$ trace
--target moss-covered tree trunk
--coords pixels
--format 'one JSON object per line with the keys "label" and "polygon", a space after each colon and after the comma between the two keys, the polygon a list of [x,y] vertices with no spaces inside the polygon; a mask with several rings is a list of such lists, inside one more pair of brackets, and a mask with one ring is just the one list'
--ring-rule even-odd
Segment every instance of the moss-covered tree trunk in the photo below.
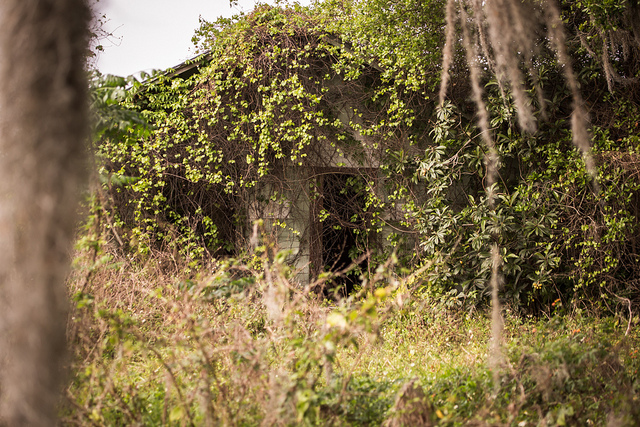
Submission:
{"label": "moss-covered tree trunk", "polygon": [[66,297],[64,282],[68,270],[79,185],[84,175],[85,141],[87,119],[85,94],[87,85],[83,65],[87,47],[87,27],[89,12],[84,0],[3,0],[0,4],[0,409],[0,424],[13,426],[28,425],[55,426],[56,408],[62,386],[62,367],[65,354],[65,329]]}

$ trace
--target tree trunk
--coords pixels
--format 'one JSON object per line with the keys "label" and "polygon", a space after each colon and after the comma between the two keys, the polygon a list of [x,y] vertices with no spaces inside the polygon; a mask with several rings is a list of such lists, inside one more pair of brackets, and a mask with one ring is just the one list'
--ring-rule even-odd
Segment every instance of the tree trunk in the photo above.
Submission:
{"label": "tree trunk", "polygon": [[65,329],[66,297],[64,282],[68,269],[77,208],[78,188],[85,175],[86,89],[84,62],[87,46],[87,26],[90,15],[84,0],[1,0],[0,5],[0,424],[11,425],[50,426],[56,424],[56,412],[63,379],[62,368],[65,356]]}

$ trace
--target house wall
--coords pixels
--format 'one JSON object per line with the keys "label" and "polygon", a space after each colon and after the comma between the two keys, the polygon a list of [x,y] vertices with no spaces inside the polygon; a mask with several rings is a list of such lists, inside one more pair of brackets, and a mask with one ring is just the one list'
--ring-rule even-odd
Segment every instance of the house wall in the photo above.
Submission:
{"label": "house wall", "polygon": [[296,281],[303,284],[308,283],[310,274],[309,266],[310,262],[309,244],[310,224],[310,202],[308,181],[309,177],[308,169],[304,167],[290,167],[285,171],[281,171],[280,178],[264,185],[253,194],[248,211],[248,220],[251,224],[257,220],[262,220],[264,225],[264,232],[268,238],[276,243],[277,250],[289,252],[288,261],[294,269],[294,276]]}
{"label": "house wall", "polygon": [[[384,196],[378,171],[380,167],[381,149],[371,137],[364,136],[353,129],[353,124],[359,125],[363,122],[356,112],[356,106],[349,104],[350,97],[345,97],[344,103],[334,104],[334,114],[350,131],[352,139],[349,143],[336,144],[329,141],[319,142],[310,147],[305,164],[314,166],[300,166],[284,165],[277,171],[272,171],[274,176],[269,182],[256,190],[249,208],[248,219],[250,223],[259,219],[263,220],[265,232],[277,243],[277,248],[282,251],[289,251],[288,260],[295,272],[295,280],[302,284],[308,284],[323,268],[323,260],[322,223],[317,219],[322,207],[322,176],[328,174],[356,175],[361,176],[383,201]],[[374,239],[383,245],[390,233],[400,231],[392,225],[384,227],[382,231]],[[345,83],[337,76],[329,84],[332,89],[338,89]],[[396,218],[388,218],[391,225]],[[277,193],[279,197],[273,199],[272,195]]]}

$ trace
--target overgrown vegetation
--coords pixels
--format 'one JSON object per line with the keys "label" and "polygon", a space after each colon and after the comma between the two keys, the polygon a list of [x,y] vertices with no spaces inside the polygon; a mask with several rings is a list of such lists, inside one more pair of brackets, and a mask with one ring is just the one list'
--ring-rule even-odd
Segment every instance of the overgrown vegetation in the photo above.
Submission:
{"label": "overgrown vegetation", "polygon": [[509,366],[497,389],[485,364],[491,321],[481,312],[470,313],[433,298],[411,293],[407,286],[412,280],[396,281],[391,264],[385,267],[362,293],[329,306],[307,289],[290,283],[284,254],[273,254],[272,244],[256,248],[263,268],[254,270],[241,265],[224,264],[203,268],[195,278],[166,268],[162,259],[153,257],[141,265],[107,253],[92,254],[93,247],[83,260],[94,258],[97,264],[78,267],[74,287],[76,306],[69,328],[76,352],[76,376],[67,396],[73,404],[65,410],[64,423],[107,425],[370,425],[487,425],[549,425],[602,424],[617,419],[617,425],[634,425],[637,420],[637,379],[639,341],[635,332],[624,338],[627,318],[605,318],[598,320],[583,316],[584,310],[569,312],[558,300],[547,318],[522,317],[509,309],[506,314],[506,344]]}
{"label": "overgrown vegetation", "polygon": [[[587,44],[575,45],[581,67],[580,82],[588,91],[592,114],[593,151],[600,167],[597,192],[571,145],[571,93],[553,64],[553,52],[538,51],[534,83],[541,97],[532,99],[532,118],[539,128],[535,135],[520,132],[516,124],[516,107],[502,83],[485,79],[491,130],[500,159],[500,177],[487,193],[485,150],[470,109],[466,72],[459,63],[452,70],[451,101],[434,111],[439,41],[442,15],[414,14],[411,8],[395,9],[383,2],[366,2],[357,5],[327,4],[310,11],[263,6],[249,16],[213,23],[203,22],[196,39],[205,53],[197,73],[162,74],[123,93],[123,105],[144,118],[155,130],[144,137],[105,137],[97,147],[101,159],[113,231],[125,251],[167,250],[195,265],[221,254],[242,255],[255,218],[266,219],[275,238],[297,240],[310,246],[327,234],[303,218],[314,208],[317,222],[355,230],[357,237],[351,259],[369,254],[368,274],[395,249],[407,267],[429,261],[428,286],[441,293],[457,289],[460,298],[474,305],[485,300],[491,242],[501,245],[506,300],[531,313],[559,298],[585,300],[605,305],[636,298],[637,289],[631,282],[636,274],[634,237],[638,227],[636,216],[636,101],[632,93],[608,92],[599,65],[600,57],[589,57]],[[329,196],[322,193],[320,176],[335,172],[338,167],[353,175],[348,185],[359,194],[345,221],[330,208]],[[608,59],[624,68],[625,91],[636,87],[625,55]],[[374,27],[383,29],[379,44],[370,46],[362,40]],[[405,15],[427,17],[400,31],[397,23]],[[409,33],[423,30],[415,45],[399,48]],[[487,207],[487,194],[495,194],[499,202],[495,211]],[[308,260],[316,274],[331,263]],[[576,42],[588,23],[578,23]],[[300,264],[300,250],[288,262]],[[620,44],[620,53],[636,49]]]}
{"label": "overgrown vegetation", "polygon": [[[499,38],[485,39],[493,24],[483,21],[485,2],[467,1],[445,2],[326,1],[309,8],[260,6],[250,14],[202,24],[194,39],[202,56],[178,70],[170,70],[141,83],[111,77],[101,80],[93,95],[99,123],[95,146],[100,179],[87,203],[88,219],[80,235],[77,269],[70,285],[76,305],[69,329],[76,356],[65,421],[103,425],[156,424],[520,425],[635,425],[638,421],[636,308],[640,297],[637,242],[639,176],[637,55],[639,50],[635,2],[560,2],[565,33],[555,28],[557,17],[536,3],[526,3],[532,16],[547,16],[532,31],[538,38],[516,46],[525,57],[500,63]],[[504,363],[498,375],[486,365],[491,322],[486,314],[494,248],[499,248],[500,298],[505,307]],[[577,122],[585,118],[590,113],[591,152],[575,150]],[[446,101],[438,98],[446,15],[450,30],[444,61],[449,85]],[[486,118],[475,112],[476,105],[486,106]],[[521,19],[524,8],[508,16]]]}

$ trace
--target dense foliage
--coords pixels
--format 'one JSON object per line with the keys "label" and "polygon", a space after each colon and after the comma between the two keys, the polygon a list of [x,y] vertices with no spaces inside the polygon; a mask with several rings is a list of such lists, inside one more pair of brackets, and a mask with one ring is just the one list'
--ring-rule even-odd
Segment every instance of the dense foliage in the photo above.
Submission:
{"label": "dense foliage", "polygon": [[[224,254],[241,254],[251,233],[251,219],[276,211],[294,211],[298,203],[290,198],[301,167],[344,166],[378,170],[373,178],[369,172],[347,181],[344,191],[360,193],[362,212],[337,226],[355,229],[359,249],[350,255],[354,260],[362,254],[370,254],[369,273],[395,249],[403,265],[423,267],[413,286],[417,292],[446,296],[454,305],[483,302],[491,268],[490,245],[497,241],[501,247],[504,298],[516,307],[531,311],[549,310],[553,301],[596,302],[596,306],[613,311],[638,299],[637,242],[638,139],[637,56],[639,51],[633,17],[638,12],[631,2],[570,2],[563,5],[569,51],[592,119],[593,152],[600,169],[595,185],[571,144],[571,96],[551,51],[543,46],[538,50],[530,88],[537,87],[543,95],[530,97],[538,129],[534,135],[519,131],[514,101],[488,72],[483,78],[492,128],[500,158],[500,178],[492,190],[500,200],[494,210],[487,205],[485,150],[477,130],[464,60],[454,58],[447,103],[436,109],[435,95],[441,72],[440,53],[444,38],[443,2],[325,1],[310,8],[261,6],[248,15],[202,24],[194,39],[202,56],[194,61],[193,71],[169,70],[128,91],[122,104],[144,117],[154,130],[142,138],[103,137],[99,146],[113,216],[112,230],[127,250],[144,253],[161,248],[193,263]],[[279,214],[270,231],[284,229],[306,236]],[[316,214],[321,222],[335,212],[320,210]],[[360,159],[355,166],[344,159]],[[260,216],[249,211],[262,208]]]}

